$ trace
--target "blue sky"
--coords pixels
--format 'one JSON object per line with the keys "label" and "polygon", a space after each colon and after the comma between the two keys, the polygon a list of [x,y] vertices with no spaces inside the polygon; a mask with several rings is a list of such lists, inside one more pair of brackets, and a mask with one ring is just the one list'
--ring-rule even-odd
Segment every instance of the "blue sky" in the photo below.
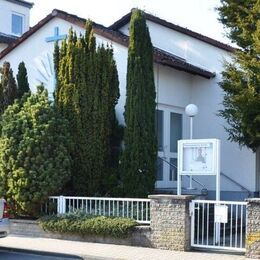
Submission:
{"label": "blue sky", "polygon": [[33,25],[48,14],[53,9],[57,8],[85,18],[89,18],[94,21],[102,24],[106,26],[110,25],[115,21],[130,11],[132,7],[137,7],[168,21],[190,29],[220,41],[227,43],[230,41],[224,36],[224,30],[222,24],[217,21],[218,14],[215,8],[220,5],[220,0],[90,0],[32,0],[35,4],[31,12],[31,25]]}

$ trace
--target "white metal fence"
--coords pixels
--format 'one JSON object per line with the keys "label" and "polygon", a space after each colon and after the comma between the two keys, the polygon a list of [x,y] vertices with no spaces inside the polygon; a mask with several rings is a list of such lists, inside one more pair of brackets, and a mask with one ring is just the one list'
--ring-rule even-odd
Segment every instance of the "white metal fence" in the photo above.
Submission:
{"label": "white metal fence", "polygon": [[193,200],[190,205],[191,223],[191,246],[200,248],[234,250],[244,252],[245,250],[246,217],[246,202],[245,202],[200,200]]}
{"label": "white metal fence", "polygon": [[77,211],[82,211],[88,214],[94,215],[111,216],[130,218],[135,219],[137,222],[145,224],[150,224],[150,199],[121,198],[114,198],[92,197],[84,197],[62,196],[54,196],[49,198],[48,202],[43,208],[44,213],[49,214],[60,214],[69,213]]}

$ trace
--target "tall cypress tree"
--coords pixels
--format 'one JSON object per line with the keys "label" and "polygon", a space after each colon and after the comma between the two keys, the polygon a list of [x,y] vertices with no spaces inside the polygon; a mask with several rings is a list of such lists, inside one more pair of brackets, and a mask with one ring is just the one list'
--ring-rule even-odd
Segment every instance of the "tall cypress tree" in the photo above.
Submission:
{"label": "tall cypress tree", "polygon": [[58,73],[55,100],[61,113],[69,120],[74,144],[71,152],[73,161],[72,185],[74,194],[83,195],[103,195],[109,193],[109,188],[107,184],[111,173],[113,152],[110,144],[116,127],[115,106],[119,97],[119,85],[117,72],[115,62],[113,58],[113,52],[111,48],[102,46],[96,47],[96,41],[93,33],[91,21],[88,21],[85,35],[78,37],[70,30],[68,39],[62,43],[60,50],[56,49],[54,58],[55,60],[55,69]]}
{"label": "tall cypress tree", "polygon": [[30,92],[29,83],[28,81],[27,70],[24,62],[21,62],[18,67],[18,73],[16,77],[17,79],[17,87],[18,85],[17,93],[17,97],[20,99],[24,94],[25,93]]}
{"label": "tall cypress tree", "polygon": [[126,125],[124,137],[125,147],[122,158],[122,166],[123,176],[122,176],[124,191],[127,196],[146,196],[154,190],[155,178],[156,162],[157,146],[155,130],[155,110],[156,106],[155,99],[156,96],[155,89],[153,69],[153,49],[148,28],[147,28],[144,15],[142,11],[135,9],[132,13],[130,24],[130,34],[128,54],[127,79],[127,93],[125,109],[125,121]]}
{"label": "tall cypress tree", "polygon": [[15,79],[13,75],[13,71],[12,70],[9,62],[4,62],[3,66],[0,70],[1,74],[0,89],[0,113],[3,113],[6,108],[14,102],[15,98],[17,98],[17,87]]}

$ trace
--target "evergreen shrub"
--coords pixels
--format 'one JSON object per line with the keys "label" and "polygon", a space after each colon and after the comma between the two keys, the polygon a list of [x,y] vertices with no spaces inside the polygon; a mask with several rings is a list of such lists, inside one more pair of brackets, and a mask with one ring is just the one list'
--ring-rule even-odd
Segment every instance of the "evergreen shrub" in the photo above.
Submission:
{"label": "evergreen shrub", "polygon": [[138,225],[136,221],[127,218],[113,217],[97,216],[82,214],[66,214],[58,216],[50,216],[44,217],[39,220],[40,225],[44,230],[57,233],[78,235],[82,236],[93,235],[104,236],[108,236],[116,238],[124,238],[128,236],[134,227]]}

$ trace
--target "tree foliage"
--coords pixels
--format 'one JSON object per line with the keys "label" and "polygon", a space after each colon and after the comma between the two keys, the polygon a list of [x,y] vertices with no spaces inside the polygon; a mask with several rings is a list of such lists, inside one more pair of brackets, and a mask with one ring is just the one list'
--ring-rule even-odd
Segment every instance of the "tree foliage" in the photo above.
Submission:
{"label": "tree foliage", "polygon": [[125,147],[122,158],[123,183],[124,191],[127,196],[145,196],[154,190],[156,165],[157,146],[155,130],[155,110],[156,106],[155,99],[156,95],[155,90],[153,68],[153,50],[148,29],[142,11],[135,9],[132,14],[130,24],[130,36],[128,54],[127,79],[127,94],[125,109],[125,121],[126,125],[124,137]]}
{"label": "tree foliage", "polygon": [[17,91],[17,97],[20,98],[26,93],[30,92],[29,83],[28,81],[27,70],[24,62],[21,62],[18,67],[17,81],[18,88]]}
{"label": "tree foliage", "polygon": [[71,161],[68,150],[70,137],[67,132],[67,123],[55,110],[48,100],[47,91],[41,86],[39,86],[36,94],[28,94],[23,96],[21,100],[16,100],[16,102],[8,107],[2,116],[1,126],[2,130],[0,141],[0,196],[4,196],[9,202],[11,206],[17,214],[25,214],[36,215],[39,211],[41,205],[51,195],[56,195],[68,180],[70,175]]}
{"label": "tree foliage", "polygon": [[259,147],[260,143],[260,55],[260,0],[254,0],[241,1],[231,0],[221,0],[222,5],[219,9],[220,16],[220,20],[229,31],[228,35],[231,40],[238,45],[239,49],[235,51],[232,62],[226,63],[225,68],[222,74],[223,78],[220,84],[225,93],[223,103],[224,109],[220,111],[220,115],[227,120],[230,127],[227,130],[229,134],[229,139],[251,148],[254,152]]}
{"label": "tree foliage", "polygon": [[9,62],[4,62],[3,66],[4,67],[0,68],[1,77],[0,86],[0,113],[3,113],[8,106],[12,104],[17,96],[17,87],[15,79],[13,75],[13,71],[12,70]]}
{"label": "tree foliage", "polygon": [[55,70],[57,74],[57,81],[55,95],[55,101],[61,113],[66,117],[70,124],[70,132],[73,139],[74,146],[71,153],[73,161],[72,186],[73,194],[86,195],[105,194],[110,193],[109,188],[109,184],[113,174],[112,173],[115,168],[114,148],[113,148],[115,132],[118,126],[115,114],[115,109],[119,96],[119,87],[118,76],[115,62],[113,58],[113,51],[111,47],[102,45],[96,47],[96,42],[92,28],[92,23],[88,21],[85,35],[77,36],[71,29],[67,40],[63,41],[60,50],[56,45],[54,57]]}

